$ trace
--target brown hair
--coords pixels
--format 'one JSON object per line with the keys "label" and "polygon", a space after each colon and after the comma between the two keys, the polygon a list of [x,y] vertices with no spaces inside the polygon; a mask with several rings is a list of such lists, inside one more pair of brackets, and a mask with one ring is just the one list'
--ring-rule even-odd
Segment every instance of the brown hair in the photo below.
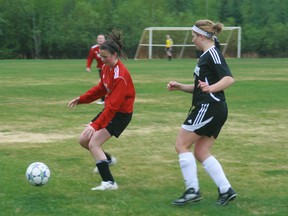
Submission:
{"label": "brown hair", "polygon": [[222,30],[224,26],[222,23],[215,23],[210,20],[198,20],[197,22],[196,20],[195,26],[196,26],[204,31],[208,33],[210,33],[214,35],[216,35],[220,33],[221,33]]}
{"label": "brown hair", "polygon": [[100,47],[101,50],[107,50],[110,54],[114,54],[117,53],[119,57],[124,57],[122,58],[126,59],[126,57],[122,50],[122,49],[124,45],[122,39],[122,34],[121,32],[116,30],[112,30],[108,37],[109,39],[104,42]]}

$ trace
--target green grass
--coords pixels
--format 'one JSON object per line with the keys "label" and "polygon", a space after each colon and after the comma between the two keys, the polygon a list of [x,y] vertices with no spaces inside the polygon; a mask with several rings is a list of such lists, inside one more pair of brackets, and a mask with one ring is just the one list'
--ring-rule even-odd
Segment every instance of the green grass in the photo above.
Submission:
{"label": "green grass", "polygon": [[[196,60],[176,60],[169,62],[165,60],[139,61],[128,60],[124,62],[130,71],[134,80],[137,94],[134,117],[130,125],[118,140],[113,138],[103,147],[117,157],[119,164],[110,168],[119,186],[119,191],[94,192],[89,189],[101,182],[100,177],[92,172],[94,162],[90,154],[78,145],[78,138],[83,129],[82,124],[86,123],[101,110],[101,106],[94,104],[80,106],[73,110],[67,110],[67,103],[73,98],[86,91],[98,81],[98,72],[85,73],[85,60],[0,60],[0,186],[0,207],[1,215],[35,215],[40,216],[49,215],[89,215],[157,216],[196,215],[231,216],[254,215],[287,215],[288,173],[287,157],[288,99],[288,59],[227,59],[236,81],[235,84],[225,92],[229,107],[229,117],[213,149],[213,153],[219,160],[223,166],[228,178],[238,194],[237,199],[224,207],[215,205],[217,194],[217,188],[199,163],[198,168],[201,190],[204,198],[201,202],[179,207],[172,206],[171,202],[180,196],[185,189],[174,147],[176,135],[190,107],[191,95],[178,92],[167,92],[166,84],[170,79],[188,83],[192,82],[192,73]],[[43,161],[50,167],[52,175],[47,185],[40,187],[30,186],[25,178],[25,169],[33,161]]]}

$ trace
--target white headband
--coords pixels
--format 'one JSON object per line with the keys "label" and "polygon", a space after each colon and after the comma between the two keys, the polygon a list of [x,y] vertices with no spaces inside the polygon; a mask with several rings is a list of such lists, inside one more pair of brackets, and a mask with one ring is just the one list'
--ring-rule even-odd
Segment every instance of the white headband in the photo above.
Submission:
{"label": "white headband", "polygon": [[192,28],[192,30],[196,32],[209,38],[212,38],[213,34],[211,33],[209,33],[201,29],[194,25]]}

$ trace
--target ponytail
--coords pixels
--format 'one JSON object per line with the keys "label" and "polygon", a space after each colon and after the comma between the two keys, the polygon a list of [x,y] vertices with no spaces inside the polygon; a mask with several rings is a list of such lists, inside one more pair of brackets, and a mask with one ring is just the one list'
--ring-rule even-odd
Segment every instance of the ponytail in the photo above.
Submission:
{"label": "ponytail", "polygon": [[122,49],[124,46],[124,44],[122,40],[122,33],[120,31],[112,30],[108,37],[108,41],[107,39],[100,47],[101,50],[106,50],[110,53],[112,54],[117,53],[119,57],[124,57],[122,58],[126,59],[126,57],[122,50]]}
{"label": "ponytail", "polygon": [[215,23],[210,20],[198,20],[197,22],[196,20],[195,26],[208,33],[213,35],[218,35],[222,30],[224,26],[222,23]]}

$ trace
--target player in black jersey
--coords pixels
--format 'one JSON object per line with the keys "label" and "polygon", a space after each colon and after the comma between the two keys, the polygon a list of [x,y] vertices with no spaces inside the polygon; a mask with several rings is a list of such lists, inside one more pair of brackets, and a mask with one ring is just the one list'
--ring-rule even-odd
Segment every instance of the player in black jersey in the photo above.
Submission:
{"label": "player in black jersey", "polygon": [[[215,46],[213,38],[222,31],[223,24],[219,23],[214,23],[209,20],[198,20],[192,28],[193,42],[199,50],[204,52],[200,57],[194,70],[194,84],[185,84],[174,81],[170,81],[167,85],[169,91],[179,90],[193,95],[192,102],[192,107],[178,134],[176,141],[176,150],[178,154],[180,166],[185,182],[186,190],[182,196],[173,202],[174,205],[182,205],[191,202],[202,200],[197,173],[197,167],[195,158],[199,161],[218,187],[219,196],[217,200],[217,204],[224,205],[236,198],[237,194],[232,188],[223,170],[221,165],[215,157],[211,155],[211,149],[220,132],[227,118],[228,110],[225,100],[224,90],[235,82],[227,64],[221,52]],[[194,155],[190,149],[194,144]]]}

